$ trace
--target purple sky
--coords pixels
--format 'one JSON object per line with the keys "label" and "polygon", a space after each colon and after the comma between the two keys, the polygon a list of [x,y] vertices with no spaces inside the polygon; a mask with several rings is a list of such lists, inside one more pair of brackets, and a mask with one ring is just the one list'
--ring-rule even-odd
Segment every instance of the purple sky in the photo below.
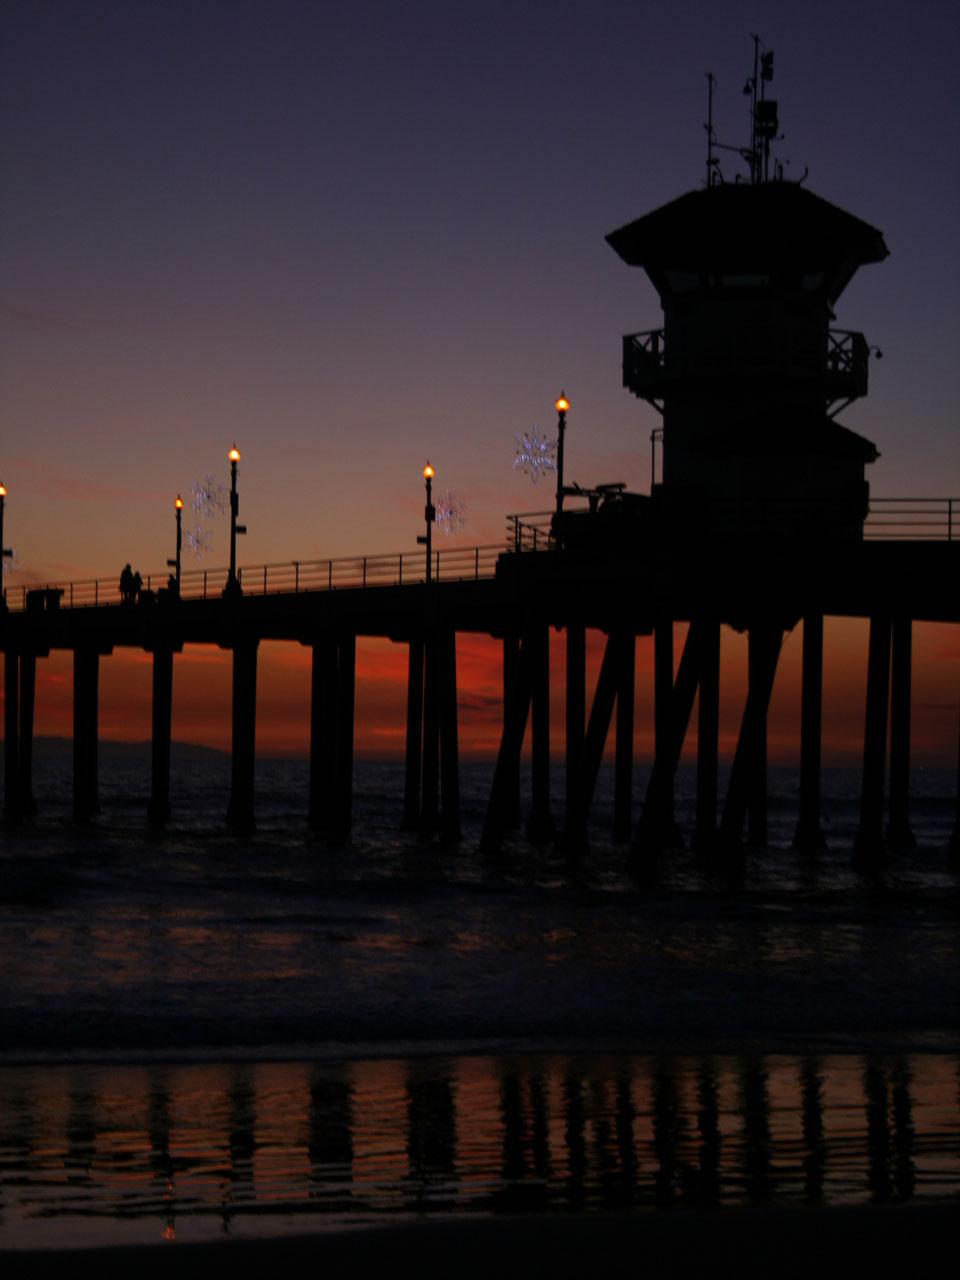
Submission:
{"label": "purple sky", "polygon": [[[8,488],[6,536],[20,564],[10,583],[161,568],[172,550],[173,498],[209,471],[226,480],[230,444],[241,448],[241,564],[412,548],[422,519],[424,459],[467,505],[462,543],[498,541],[504,513],[548,507],[551,495],[513,471],[514,432],[554,428],[553,401],[563,386],[570,399],[567,478],[585,483],[623,480],[642,492],[649,487],[649,434],[657,415],[620,388],[620,334],[659,325],[659,303],[642,273],[626,268],[604,242],[604,234],[702,183],[707,70],[717,76],[716,122],[724,141],[746,142],[749,123],[741,86],[752,64],[752,31],[773,49],[788,177],[809,168],[808,187],[883,230],[892,257],[861,272],[838,307],[837,327],[863,329],[885,358],[871,364],[871,396],[840,419],[876,442],[883,457],[869,472],[875,494],[960,494],[958,245],[960,20],[955,3],[924,0],[863,8],[862,2],[695,5],[628,2],[353,3],[7,0],[0,17],[0,476]],[[208,567],[227,562],[226,521],[219,521]]]}

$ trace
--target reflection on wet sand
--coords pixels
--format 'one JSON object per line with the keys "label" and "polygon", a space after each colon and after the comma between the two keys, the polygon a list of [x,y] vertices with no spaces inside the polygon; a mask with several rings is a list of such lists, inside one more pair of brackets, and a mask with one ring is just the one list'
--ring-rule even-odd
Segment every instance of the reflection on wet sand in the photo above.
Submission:
{"label": "reflection on wet sand", "polygon": [[684,1057],[526,1055],[513,1057],[419,1058],[318,1063],[119,1066],[101,1065],[6,1067],[0,1070],[0,1245],[8,1248],[262,1234],[465,1212],[496,1214],[758,1205],[832,1205],[937,1199],[960,1194],[960,1060],[950,1055],[904,1057]]}

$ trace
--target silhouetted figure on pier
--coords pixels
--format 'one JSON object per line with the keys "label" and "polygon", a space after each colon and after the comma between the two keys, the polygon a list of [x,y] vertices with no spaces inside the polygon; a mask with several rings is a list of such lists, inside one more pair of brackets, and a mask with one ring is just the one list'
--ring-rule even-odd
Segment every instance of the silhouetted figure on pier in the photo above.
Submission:
{"label": "silhouetted figure on pier", "polygon": [[138,572],[134,573],[129,562],[124,568],[121,574],[119,587],[122,603],[127,604],[135,603],[140,599],[142,586],[142,575]]}

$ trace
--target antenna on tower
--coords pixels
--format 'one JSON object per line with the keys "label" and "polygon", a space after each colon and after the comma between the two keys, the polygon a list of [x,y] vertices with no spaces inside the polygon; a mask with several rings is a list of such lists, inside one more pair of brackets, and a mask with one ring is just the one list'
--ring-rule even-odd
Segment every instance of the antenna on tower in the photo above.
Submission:
{"label": "antenna on tower", "polygon": [[[747,164],[750,184],[770,181],[770,143],[780,139],[777,101],[766,98],[766,85],[772,81],[774,73],[774,52],[766,49],[758,35],[751,35],[754,45],[753,74],[746,79],[742,93],[750,99],[751,133],[749,147],[726,145],[717,139],[713,126],[713,97],[717,82],[712,73],[708,72],[708,120],[704,127],[708,136],[706,171],[706,186],[710,186],[723,181],[719,158],[714,154],[717,149],[737,152]],[[773,175],[777,181],[783,178],[783,165],[774,158]]]}
{"label": "antenna on tower", "polygon": [[713,128],[713,97],[716,84],[716,80],[712,72],[707,72],[708,86],[708,119],[704,127],[708,136],[707,158],[706,165],[706,187],[721,179],[719,168],[719,160],[713,153],[716,140]]}
{"label": "antenna on tower", "polygon": [[751,184],[769,180],[770,141],[776,139],[779,126],[777,101],[765,97],[766,84],[773,79],[774,54],[772,50],[766,50],[759,36],[753,34],[754,58],[753,74],[744,87],[744,94],[751,96],[751,142],[749,152],[746,157],[750,166]]}

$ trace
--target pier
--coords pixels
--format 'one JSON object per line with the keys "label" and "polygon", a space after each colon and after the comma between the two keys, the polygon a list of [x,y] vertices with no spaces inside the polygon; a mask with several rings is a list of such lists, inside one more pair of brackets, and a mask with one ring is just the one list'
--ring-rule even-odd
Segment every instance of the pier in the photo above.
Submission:
{"label": "pier", "polygon": [[[747,820],[751,841],[764,839],[766,711],[784,631],[802,626],[801,781],[796,843],[813,850],[820,845],[819,796],[823,617],[836,615],[870,619],[861,815],[856,856],[866,866],[881,858],[888,843],[909,846],[910,642],[912,621],[960,622],[960,600],[947,587],[960,572],[960,545],[944,522],[939,540],[889,537],[891,529],[909,533],[910,523],[882,527],[888,537],[862,540],[827,558],[817,548],[772,565],[769,547],[718,544],[646,558],[623,546],[614,557],[558,547],[519,519],[511,546],[435,553],[428,584],[422,552],[365,565],[361,560],[240,569],[240,593],[205,592],[201,574],[184,578],[182,595],[161,591],[136,604],[104,603],[107,583],[28,589],[7,599],[0,626],[5,663],[5,816],[13,821],[34,811],[31,761],[37,663],[56,648],[73,654],[74,696],[73,809],[78,820],[97,813],[97,710],[100,667],[118,647],[137,647],[154,655],[150,821],[161,825],[177,805],[170,791],[171,702],[177,655],[185,644],[215,645],[232,651],[232,772],[226,820],[240,830],[254,827],[256,816],[253,780],[258,646],[269,639],[310,646],[312,657],[310,789],[304,808],[312,828],[337,840],[350,831],[356,642],[359,637],[384,637],[408,649],[404,810],[397,823],[455,839],[459,833],[456,635],[467,631],[502,641],[504,657],[503,729],[482,839],[491,852],[517,824],[522,745],[529,720],[532,810],[523,817],[531,840],[560,838],[574,851],[584,840],[598,766],[611,732],[616,754],[616,826],[640,866],[669,848],[675,837],[672,783],[697,692],[699,696],[697,823],[688,836],[701,848],[729,855],[742,847]],[[717,797],[718,657],[722,631],[731,626],[749,635],[749,688],[726,796]],[[638,636],[655,637],[656,756],[638,824],[631,830],[635,643]],[[549,795],[550,638],[565,649],[564,796]],[[584,637],[589,628],[605,634],[605,649],[596,689],[588,699]],[[674,676],[673,621],[690,624]]]}
{"label": "pier", "polygon": [[[411,553],[238,567],[237,447],[230,450],[230,570],[181,573],[178,507],[176,575],[148,579],[138,601],[118,601],[114,580],[27,586],[4,593],[0,643],[5,658],[5,816],[13,822],[33,812],[32,747],[37,662],[56,649],[73,653],[73,814],[83,820],[97,813],[97,713],[100,663],[121,646],[153,654],[152,770],[149,820],[162,826],[177,804],[170,792],[171,702],[177,655],[185,644],[215,645],[232,653],[232,775],[226,820],[240,831],[255,825],[254,772],[258,647],[267,640],[308,646],[312,655],[310,784],[304,807],[312,828],[334,840],[345,840],[351,826],[357,639],[383,637],[408,649],[404,806],[397,823],[454,840],[460,835],[457,635],[470,632],[494,637],[503,647],[502,731],[481,843],[493,853],[522,819],[531,841],[560,840],[571,853],[583,847],[599,765],[612,735],[616,778],[615,829],[641,872],[683,837],[708,856],[736,865],[746,843],[766,840],[767,714],[784,635],[801,626],[803,649],[798,847],[821,848],[820,794],[824,617],[870,620],[857,865],[875,867],[889,847],[908,848],[912,623],[960,623],[960,500],[872,498],[865,469],[879,456],[873,443],[839,423],[838,413],[867,392],[869,358],[880,354],[861,333],[831,328],[838,299],[860,266],[881,263],[889,253],[880,231],[770,169],[769,142],[776,132],[776,104],[757,99],[755,85],[749,183],[719,181],[710,128],[707,184],[609,234],[606,241],[628,267],[643,269],[662,301],[663,327],[622,337],[623,387],[660,415],[651,438],[661,466],[648,494],[630,494],[621,483],[586,488],[565,483],[562,454],[570,401],[557,399],[556,503],[549,513],[511,517],[506,544],[438,552],[433,547],[432,468],[427,464],[424,550]],[[726,795],[717,793],[721,637],[727,627],[749,636],[748,686]],[[655,759],[637,825],[632,825],[636,641],[654,637]],[[562,636],[565,643],[564,796],[550,797],[550,640]],[[674,823],[673,783],[696,700],[698,710],[696,830],[681,834]],[[595,691],[586,688],[586,631],[603,632],[605,648]],[[532,801],[529,814],[519,814],[519,770],[529,724]],[[689,627],[674,670],[673,624]]]}

